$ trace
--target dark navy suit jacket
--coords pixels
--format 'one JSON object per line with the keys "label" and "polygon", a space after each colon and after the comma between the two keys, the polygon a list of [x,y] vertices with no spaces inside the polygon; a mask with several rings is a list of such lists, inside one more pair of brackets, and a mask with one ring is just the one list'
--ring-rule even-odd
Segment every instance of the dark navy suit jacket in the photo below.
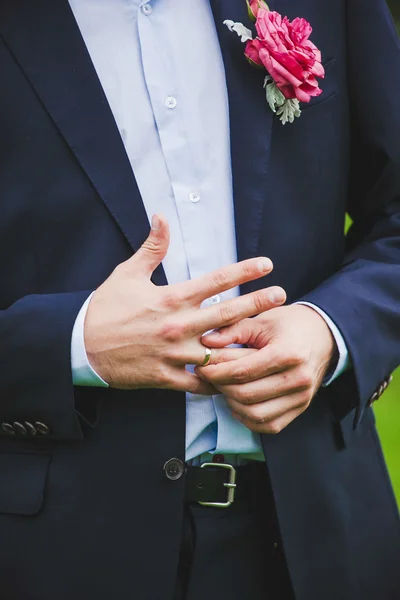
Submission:
{"label": "dark navy suit jacket", "polygon": [[[0,426],[0,509],[0,595],[3,600],[98,600],[114,598],[165,600],[171,598],[177,564],[184,482],[166,480],[162,465],[171,457],[185,458],[185,400],[183,394],[155,390],[131,391],[73,388],[70,364],[71,330],[82,303],[119,263],[130,257],[148,235],[148,221],[119,133],[66,0],[1,0],[0,15]],[[323,94],[306,106],[300,119],[284,128],[268,109],[262,89],[263,73],[251,69],[243,58],[243,48],[222,24],[224,18],[247,22],[245,0],[211,0],[224,58],[229,96],[238,258],[269,255],[276,266],[269,279],[244,286],[244,292],[275,283],[286,288],[290,302],[303,298],[320,306],[340,328],[351,354],[353,369],[318,394],[310,408],[280,434],[263,440],[288,565],[297,600],[392,600],[400,598],[400,531],[398,513],[382,457],[368,400],[400,362],[400,46],[384,0],[270,0],[270,7],[291,17],[304,16],[314,25],[313,40],[322,50],[326,69]],[[49,435],[8,435],[8,424],[40,421],[50,427]],[[355,223],[347,240],[342,233],[346,209]],[[159,268],[153,281],[165,285],[165,274]]]}

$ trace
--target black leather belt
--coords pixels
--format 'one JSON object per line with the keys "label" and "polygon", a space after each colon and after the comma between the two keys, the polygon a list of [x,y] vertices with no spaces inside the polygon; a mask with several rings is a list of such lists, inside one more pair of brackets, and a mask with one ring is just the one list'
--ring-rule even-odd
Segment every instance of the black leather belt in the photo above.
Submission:
{"label": "black leather belt", "polygon": [[205,463],[200,467],[188,466],[185,475],[186,482],[185,493],[185,498],[186,502],[195,502],[204,506],[208,506],[218,508],[229,508],[233,503],[238,504],[248,503],[252,501],[254,492],[261,476],[265,475],[265,465],[262,463],[253,463],[248,465],[236,467],[225,463]]}

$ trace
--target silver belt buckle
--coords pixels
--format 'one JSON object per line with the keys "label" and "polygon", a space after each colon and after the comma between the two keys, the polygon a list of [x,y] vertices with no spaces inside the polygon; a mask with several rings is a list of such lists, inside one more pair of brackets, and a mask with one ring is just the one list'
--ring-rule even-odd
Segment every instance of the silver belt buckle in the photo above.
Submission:
{"label": "silver belt buckle", "polygon": [[215,468],[215,467],[228,469],[230,472],[229,481],[223,484],[224,487],[227,488],[227,501],[223,503],[219,502],[204,502],[198,501],[199,505],[218,508],[227,508],[231,506],[234,501],[236,485],[236,469],[232,465],[223,463],[205,463],[201,465],[201,468]]}

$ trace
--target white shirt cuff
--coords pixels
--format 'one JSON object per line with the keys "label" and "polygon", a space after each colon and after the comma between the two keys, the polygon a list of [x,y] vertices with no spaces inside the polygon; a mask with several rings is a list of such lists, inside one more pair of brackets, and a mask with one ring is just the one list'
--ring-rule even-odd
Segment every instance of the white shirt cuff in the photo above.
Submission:
{"label": "white shirt cuff", "polygon": [[85,302],[79,312],[74,325],[71,342],[71,362],[73,385],[80,386],[105,387],[109,387],[107,383],[94,371],[89,362],[86,351],[84,339],[84,323],[89,304],[93,294],[93,292]]}
{"label": "white shirt cuff", "polygon": [[328,374],[328,377],[324,380],[323,384],[325,387],[329,385],[340,376],[340,375],[351,367],[351,359],[345,342],[341,333],[338,328],[332,320],[323,310],[311,303],[305,302],[299,302],[295,304],[300,304],[308,306],[313,309],[325,320],[335,340],[337,346],[339,358],[336,367],[333,372]]}

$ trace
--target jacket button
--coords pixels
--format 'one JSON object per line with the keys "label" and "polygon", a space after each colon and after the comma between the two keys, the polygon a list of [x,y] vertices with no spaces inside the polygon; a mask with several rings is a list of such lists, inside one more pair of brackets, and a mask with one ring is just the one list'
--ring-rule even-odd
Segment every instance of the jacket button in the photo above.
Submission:
{"label": "jacket button", "polygon": [[185,465],[180,459],[176,458],[172,458],[167,461],[164,465],[163,469],[165,474],[168,479],[174,481],[180,479],[184,473],[185,469]]}
{"label": "jacket button", "polygon": [[15,429],[14,428],[10,423],[4,422],[3,422],[1,426],[2,431],[8,435],[15,435],[16,433]]}
{"label": "jacket button", "polygon": [[14,428],[18,434],[23,435],[27,435],[28,432],[25,426],[19,422],[14,422],[13,425]]}
{"label": "jacket button", "polygon": [[33,436],[37,434],[37,430],[36,429],[33,425],[32,423],[25,421],[24,424],[29,434]]}
{"label": "jacket button", "polygon": [[41,422],[35,422],[34,426],[38,433],[42,435],[47,435],[51,432],[50,431],[49,427],[45,424]]}
{"label": "jacket button", "polygon": [[374,404],[373,403],[377,401],[379,397],[377,392],[375,392],[370,399],[368,403],[369,408],[370,407]]}

